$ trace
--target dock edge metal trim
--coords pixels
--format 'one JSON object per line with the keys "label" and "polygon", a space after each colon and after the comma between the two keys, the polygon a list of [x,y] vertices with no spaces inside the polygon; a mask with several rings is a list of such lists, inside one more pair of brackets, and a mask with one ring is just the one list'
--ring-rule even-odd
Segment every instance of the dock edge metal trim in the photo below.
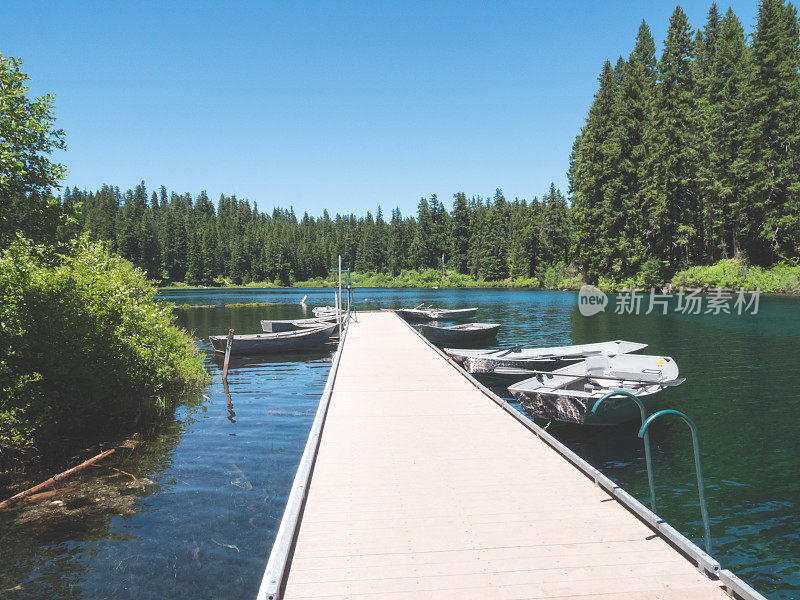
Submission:
{"label": "dock edge metal trim", "polygon": [[314,464],[316,460],[324,425],[343,348],[350,322],[348,318],[341,332],[338,345],[304,450],[288,497],[286,506],[267,564],[257,596],[257,600],[279,600],[281,588],[283,585],[290,552],[295,539],[303,507],[307,496]]}
{"label": "dock edge metal trim", "polygon": [[626,508],[688,558],[697,565],[698,569],[711,579],[717,579],[722,582],[725,591],[730,597],[746,600],[766,600],[768,599],[728,570],[721,570],[720,563],[633,497],[614,482],[500,397],[482,384],[459,365],[448,355],[432,343],[404,319],[392,311],[394,315],[427,345],[445,360],[479,390],[538,437],[570,462],[618,501]]}
{"label": "dock edge metal trim", "polygon": [[767,600],[767,598],[761,594],[729,570],[721,570],[718,574],[720,580],[724,585],[726,593],[735,598],[741,598],[745,600]]}

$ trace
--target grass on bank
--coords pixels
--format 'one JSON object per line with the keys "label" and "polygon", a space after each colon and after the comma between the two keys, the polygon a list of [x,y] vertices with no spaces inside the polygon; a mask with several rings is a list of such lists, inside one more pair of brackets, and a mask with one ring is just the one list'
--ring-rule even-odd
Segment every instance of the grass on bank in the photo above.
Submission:
{"label": "grass on bank", "polygon": [[209,381],[201,356],[189,335],[176,326],[169,306],[154,300],[156,291],[139,269],[120,257],[110,254],[104,246],[83,239],[72,242],[71,250],[60,255],[21,239],[0,255],[0,468],[55,451],[60,439],[100,431],[122,431],[136,420],[158,417],[176,406],[182,394],[196,392]]}
{"label": "grass on bank", "polygon": [[[518,277],[497,281],[489,281],[450,270],[446,271],[447,276],[443,278],[439,269],[404,270],[396,276],[386,273],[378,273],[371,271],[363,273],[351,272],[351,282],[356,287],[405,288],[515,288],[578,289],[582,281],[575,268],[560,263],[547,269],[542,275],[542,279]],[[248,282],[235,286],[224,280],[217,280],[213,286],[193,286],[180,282],[172,283],[161,288],[168,290],[187,290],[225,288],[247,288],[330,287],[338,286],[338,274],[330,273],[326,278],[320,277],[302,281],[293,281],[290,286],[283,286],[270,280]]]}
{"label": "grass on bank", "polygon": [[722,260],[713,265],[692,267],[675,275],[672,279],[673,286],[691,288],[720,288],[753,290],[759,288],[766,293],[795,294],[800,293],[800,265],[783,263],[767,268],[746,265],[736,260]]}

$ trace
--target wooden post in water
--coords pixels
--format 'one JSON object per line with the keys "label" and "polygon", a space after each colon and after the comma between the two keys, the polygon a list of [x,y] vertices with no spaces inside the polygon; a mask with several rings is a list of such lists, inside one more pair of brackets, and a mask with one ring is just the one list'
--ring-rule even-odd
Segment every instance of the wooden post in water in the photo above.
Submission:
{"label": "wooden post in water", "polygon": [[234,329],[229,329],[227,340],[227,344],[225,353],[222,377],[223,382],[227,382],[227,376],[230,357],[233,339]]}

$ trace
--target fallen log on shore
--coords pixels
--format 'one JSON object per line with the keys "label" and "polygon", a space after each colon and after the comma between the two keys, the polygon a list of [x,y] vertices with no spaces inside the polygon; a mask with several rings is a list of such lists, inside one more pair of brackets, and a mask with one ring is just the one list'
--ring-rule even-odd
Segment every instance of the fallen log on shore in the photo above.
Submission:
{"label": "fallen log on shore", "polygon": [[44,488],[60,481],[110,455],[115,452],[115,449],[109,449],[93,457],[74,467],[56,475],[39,484],[17,494],[0,503],[0,509],[7,508],[28,497],[38,492]]}

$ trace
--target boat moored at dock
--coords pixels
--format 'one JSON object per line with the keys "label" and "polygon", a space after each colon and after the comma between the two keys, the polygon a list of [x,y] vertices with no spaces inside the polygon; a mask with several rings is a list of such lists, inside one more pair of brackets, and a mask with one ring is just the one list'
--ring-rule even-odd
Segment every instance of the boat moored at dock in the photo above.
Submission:
{"label": "boat moored at dock", "polygon": [[431,308],[433,307],[423,308],[408,308],[394,309],[396,313],[408,321],[456,320],[463,320],[473,317],[478,311],[477,307],[457,309]]}
{"label": "boat moored at dock", "polygon": [[638,406],[625,397],[606,399],[595,414],[592,409],[597,400],[611,392],[622,391],[635,395],[646,404],[652,395],[668,387],[679,385],[685,380],[678,377],[678,366],[672,357],[634,354],[619,354],[615,356],[597,355],[551,372],[539,371],[534,376],[507,387],[509,391],[521,404],[523,408],[536,416],[564,422],[597,425],[615,425],[635,418],[640,415]]}
{"label": "boat moored at dock", "polygon": [[523,375],[525,370],[541,369],[552,370],[594,355],[612,356],[634,352],[646,348],[647,344],[618,340],[604,342],[576,345],[549,347],[531,347],[523,344],[496,349],[457,349],[445,348],[444,351],[469,373],[483,375]]}
{"label": "boat moored at dock", "polygon": [[[272,333],[236,335],[232,336],[231,355],[274,353],[299,350],[321,345],[328,341],[336,328],[336,323],[316,328]],[[209,336],[209,338],[216,353],[225,353],[228,336]]]}
{"label": "boat moored at dock", "polygon": [[428,323],[419,325],[419,329],[422,334],[431,341],[440,343],[444,342],[471,341],[495,337],[501,326],[500,324],[484,323],[469,323],[445,326]]}
{"label": "boat moored at dock", "polygon": [[[313,329],[322,327],[336,323],[336,316],[326,317],[304,319],[276,320],[261,320],[262,331],[269,333],[273,333],[289,331],[296,331],[306,329]],[[338,333],[338,326],[334,333]]]}
{"label": "boat moored at dock", "polygon": [[314,307],[311,312],[318,318],[336,318],[337,314],[343,317],[346,315],[346,311],[342,309],[331,306],[324,306],[320,307]]}

